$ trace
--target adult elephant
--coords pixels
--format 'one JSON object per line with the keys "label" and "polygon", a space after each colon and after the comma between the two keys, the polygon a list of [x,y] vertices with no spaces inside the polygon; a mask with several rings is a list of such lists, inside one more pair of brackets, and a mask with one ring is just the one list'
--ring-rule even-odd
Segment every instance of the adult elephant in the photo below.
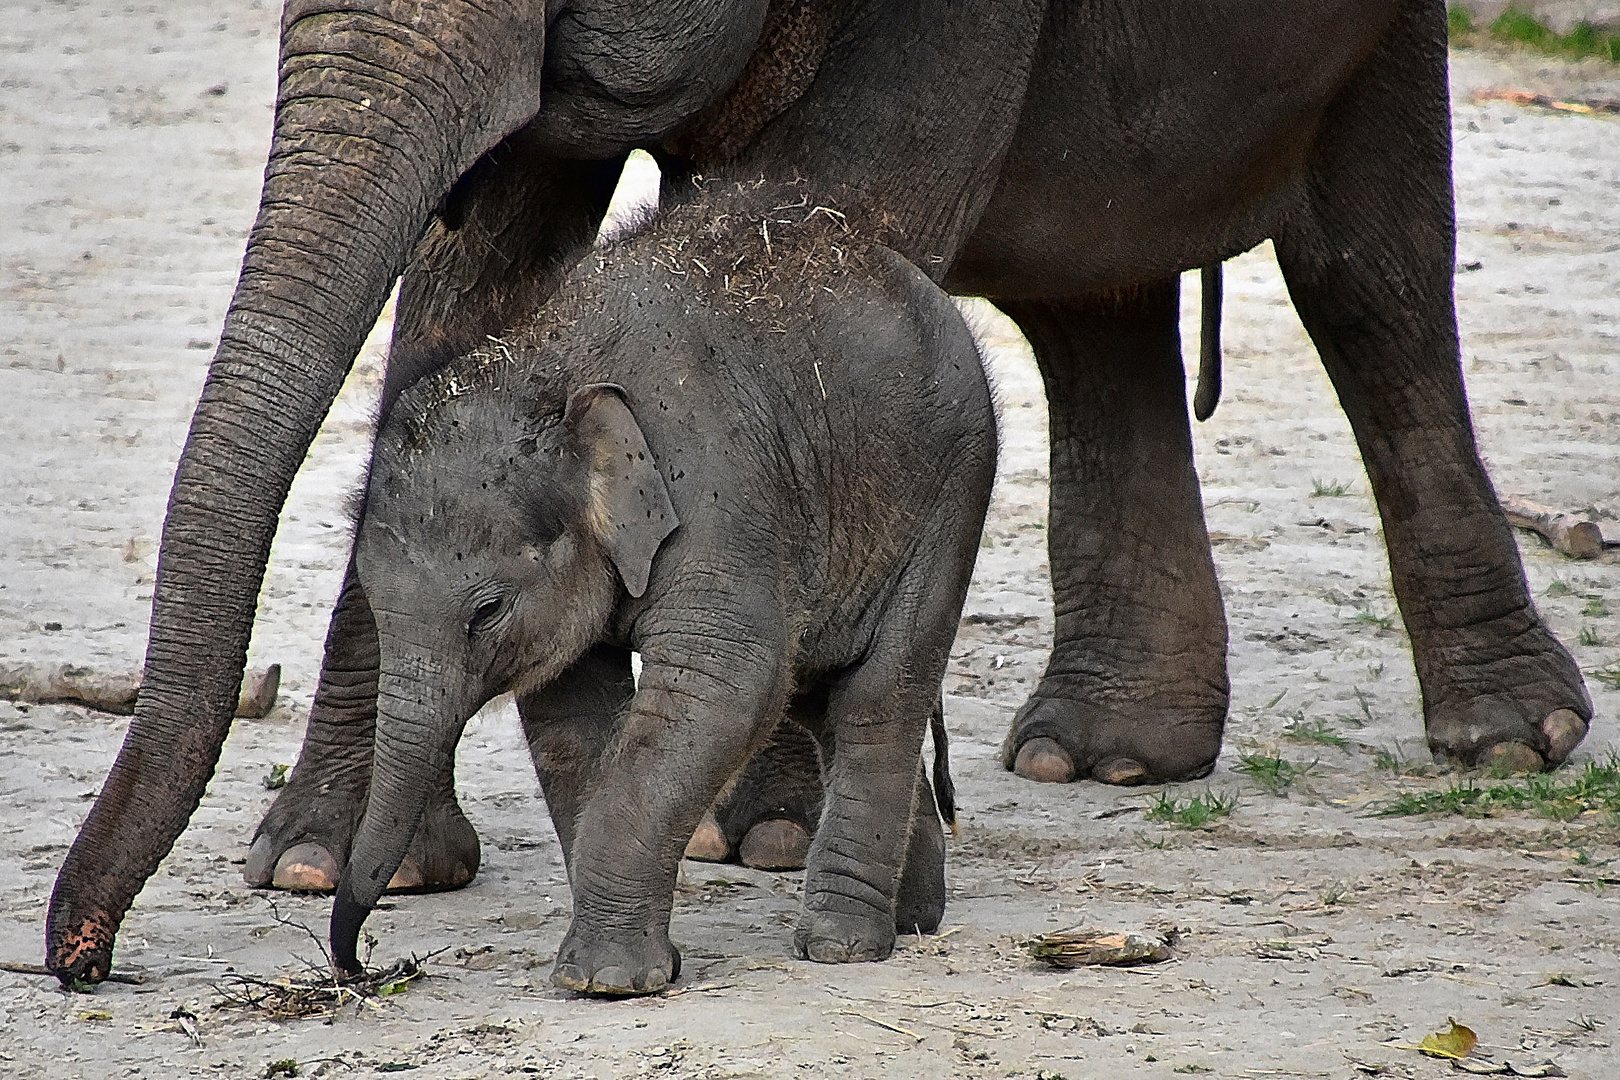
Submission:
{"label": "adult elephant", "polygon": [[[1398,601],[1413,645],[1431,747],[1452,760],[1536,767],[1561,762],[1584,735],[1592,709],[1576,666],[1535,614],[1511,533],[1476,453],[1461,378],[1452,291],[1454,245],[1444,15],[1442,0],[1224,0],[1120,5],[1074,0],[574,0],[550,3],[293,0],[285,14],[276,129],[259,218],[177,474],[163,536],[143,694],[123,749],[61,871],[49,914],[46,961],[64,980],[104,978],[120,918],[196,807],[225,737],[276,517],[294,473],[395,278],[405,273],[384,397],[544,298],[577,242],[595,226],[626,151],[655,147],[670,181],[685,171],[812,178],[852,188],[890,220],[900,252],[950,289],[994,298],[1026,331],[1044,376],[1052,421],[1051,559],[1057,639],[1046,674],[1007,736],[1006,763],[1031,779],[1130,782],[1199,776],[1214,764],[1227,705],[1224,620],[1191,455],[1176,318],[1178,276],[1272,239],[1293,297],[1349,415],[1382,516]],[[324,799],[350,808],[369,777],[370,615],[351,575],[338,605],[300,770],[260,837],[347,836],[321,816]],[[466,869],[468,836],[446,777],[412,850],[421,886],[452,884]]]}

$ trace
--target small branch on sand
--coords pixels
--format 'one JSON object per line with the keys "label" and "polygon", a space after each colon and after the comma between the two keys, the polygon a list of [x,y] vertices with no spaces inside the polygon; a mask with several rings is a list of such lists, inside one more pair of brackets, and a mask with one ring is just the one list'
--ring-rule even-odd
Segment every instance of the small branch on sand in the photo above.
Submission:
{"label": "small branch on sand", "polygon": [[1511,525],[1536,532],[1557,551],[1569,557],[1585,559],[1598,557],[1604,551],[1605,541],[1597,524],[1577,515],[1558,511],[1536,503],[1522,496],[1508,495],[1501,498],[1501,505]]}
{"label": "small branch on sand", "polygon": [[[69,703],[120,715],[133,714],[141,676],[139,672],[102,673],[81,665],[32,662],[0,664],[0,699],[34,704]],[[279,689],[281,670],[279,664],[245,672],[235,712],[236,717],[263,718],[274,706]]]}

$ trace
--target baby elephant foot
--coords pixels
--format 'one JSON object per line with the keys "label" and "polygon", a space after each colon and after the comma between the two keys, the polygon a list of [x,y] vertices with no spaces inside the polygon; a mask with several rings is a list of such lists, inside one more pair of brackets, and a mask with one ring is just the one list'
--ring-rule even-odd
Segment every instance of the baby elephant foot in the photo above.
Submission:
{"label": "baby elephant foot", "polygon": [[896,938],[895,921],[890,915],[877,913],[857,915],[830,911],[805,911],[795,934],[795,951],[800,958],[823,963],[843,963],[884,960],[891,955]]}
{"label": "baby elephant foot", "polygon": [[1446,685],[1432,696],[1425,685],[1426,725],[1430,748],[1438,760],[1466,767],[1482,767],[1510,773],[1534,773],[1561,765],[1585,737],[1593,710],[1578,669],[1569,653],[1539,624],[1529,636],[1540,644],[1531,654],[1508,656],[1466,671],[1449,671]]}
{"label": "baby elephant foot", "polygon": [[681,965],[680,952],[670,943],[664,931],[647,930],[639,937],[627,942],[595,939],[593,935],[582,933],[576,920],[559,949],[551,980],[555,986],[579,993],[606,996],[628,996],[654,993],[665,988],[679,976]]}
{"label": "baby elephant foot", "polygon": [[1219,751],[1226,710],[1225,692],[1206,703],[1190,704],[1177,710],[1129,709],[1105,707],[1068,697],[1051,695],[1042,688],[1017,712],[1002,749],[1004,767],[1025,779],[1047,783],[1063,783],[1087,778],[1114,785],[1134,785],[1201,778],[1212,770]]}
{"label": "baby elephant foot", "polygon": [[[347,830],[338,830],[336,821],[303,819],[275,813],[282,807],[279,801],[262,825],[251,847],[242,877],[250,887],[326,893],[335,890],[344,868],[335,851],[346,851],[355,823],[349,822]],[[390,881],[388,893],[418,893],[454,890],[465,886],[475,875],[481,855],[477,834],[454,801],[428,808],[402,863]]]}
{"label": "baby elephant foot", "polygon": [[943,917],[947,893],[944,870],[946,852],[942,826],[934,810],[932,790],[925,785],[919,800],[918,820],[914,823],[897,892],[894,922],[898,934],[931,934],[937,930]]}

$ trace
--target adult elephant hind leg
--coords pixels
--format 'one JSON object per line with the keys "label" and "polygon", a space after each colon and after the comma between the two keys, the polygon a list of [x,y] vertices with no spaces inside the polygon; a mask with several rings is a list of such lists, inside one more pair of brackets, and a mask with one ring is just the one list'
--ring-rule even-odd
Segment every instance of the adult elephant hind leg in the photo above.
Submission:
{"label": "adult elephant hind leg", "polygon": [[1122,785],[1194,778],[1209,773],[1218,754],[1228,704],[1227,633],[1193,462],[1178,326],[1178,283],[1171,279],[1080,302],[1010,302],[1002,305],[1029,338],[1045,383],[1051,426],[1049,550],[1056,620],[1053,650],[1041,682],[1015,716],[1003,748],[1003,765],[1028,779],[1058,783],[1084,777]]}
{"label": "adult elephant hind leg", "polygon": [[1477,453],[1461,372],[1453,293],[1455,247],[1444,16],[1437,5],[1409,5],[1379,50],[1325,116],[1304,189],[1304,205],[1274,241],[1296,307],[1319,352],[1354,431],[1381,515],[1395,592],[1412,644],[1430,747],[1444,760],[1525,770],[1561,763],[1584,736],[1593,709],[1576,663],[1545,627],[1530,598],[1517,546]]}
{"label": "adult elephant hind leg", "polygon": [[[255,833],[243,876],[248,885],[317,892],[335,889],[346,864],[353,835],[364,812],[370,783],[378,675],[378,649],[375,622],[351,565],[331,621],[321,673],[297,766]],[[473,879],[480,861],[479,840],[455,799],[452,773],[440,777],[405,859],[389,885],[390,891],[424,892],[459,888]]]}

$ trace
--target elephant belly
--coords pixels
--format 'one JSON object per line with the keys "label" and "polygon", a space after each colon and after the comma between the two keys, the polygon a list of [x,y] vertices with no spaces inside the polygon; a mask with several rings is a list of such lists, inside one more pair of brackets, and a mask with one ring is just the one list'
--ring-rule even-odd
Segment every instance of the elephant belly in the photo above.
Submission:
{"label": "elephant belly", "polygon": [[1241,252],[1266,238],[1294,203],[1321,117],[1388,29],[1396,0],[1367,3],[1350,0],[1214,0],[1192,5],[1099,3],[1095,0],[1057,0],[1043,29],[1019,123],[989,203],[953,265],[945,284],[953,292],[1011,299],[1051,299],[1091,294],[1164,277]]}

